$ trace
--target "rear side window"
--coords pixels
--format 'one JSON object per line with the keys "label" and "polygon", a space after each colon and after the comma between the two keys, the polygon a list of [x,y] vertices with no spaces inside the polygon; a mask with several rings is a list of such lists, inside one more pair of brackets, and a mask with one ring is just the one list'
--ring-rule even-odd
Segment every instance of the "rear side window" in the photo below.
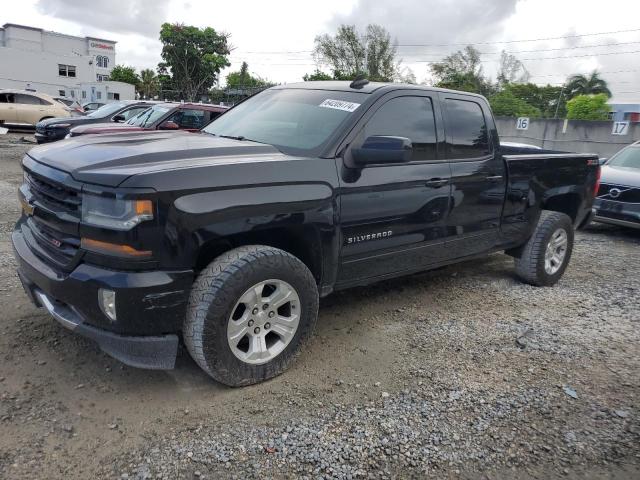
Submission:
{"label": "rear side window", "polygon": [[471,158],[484,156],[490,153],[487,126],[481,106],[477,102],[463,100],[451,99],[446,99],[446,110],[447,120],[446,124],[448,141],[448,148],[447,149],[449,158]]}
{"label": "rear side window", "polygon": [[0,94],[0,103],[14,103],[14,94],[8,93],[4,93]]}
{"label": "rear side window", "polygon": [[21,94],[16,94],[15,97],[15,103],[20,104],[36,105],[40,105],[42,104],[40,98],[31,95]]}
{"label": "rear side window", "polygon": [[394,98],[388,101],[375,112],[364,128],[364,137],[377,136],[396,136],[409,138],[413,145],[412,161],[437,160],[437,144],[434,114],[432,103],[428,97],[415,97],[407,96]]}

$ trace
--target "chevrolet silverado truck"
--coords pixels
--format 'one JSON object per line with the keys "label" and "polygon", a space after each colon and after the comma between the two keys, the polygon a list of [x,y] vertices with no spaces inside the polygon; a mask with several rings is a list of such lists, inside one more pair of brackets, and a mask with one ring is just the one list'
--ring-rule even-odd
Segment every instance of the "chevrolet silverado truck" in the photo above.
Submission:
{"label": "chevrolet silverado truck", "polygon": [[198,365],[213,378],[229,386],[247,385],[275,377],[289,366],[315,328],[320,298],[339,290],[432,269],[501,251],[515,258],[515,271],[525,283],[549,287],[558,281],[569,264],[576,227],[590,220],[600,169],[596,155],[533,153],[507,156],[501,152],[496,127],[487,101],[478,95],[419,86],[358,82],[308,82],[271,88],[245,100],[205,127],[202,134],[154,131],[79,137],[34,148],[23,159],[24,181],[19,190],[23,211],[12,235],[21,280],[30,299],[70,330],[96,341],[102,350],[130,366],[170,370],[182,342]]}

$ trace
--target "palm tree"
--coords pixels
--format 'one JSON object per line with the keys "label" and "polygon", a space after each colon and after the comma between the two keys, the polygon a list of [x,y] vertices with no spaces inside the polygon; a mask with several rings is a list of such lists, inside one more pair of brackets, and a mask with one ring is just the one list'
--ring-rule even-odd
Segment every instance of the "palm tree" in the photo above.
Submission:
{"label": "palm tree", "polygon": [[600,77],[597,71],[593,71],[589,76],[578,74],[571,76],[567,81],[566,88],[569,98],[572,98],[578,95],[588,95],[605,93],[610,98],[612,94],[606,81]]}
{"label": "palm tree", "polygon": [[153,70],[149,69],[145,69],[140,71],[140,83],[139,87],[141,92],[145,98],[150,98],[156,94],[159,86],[158,78]]}

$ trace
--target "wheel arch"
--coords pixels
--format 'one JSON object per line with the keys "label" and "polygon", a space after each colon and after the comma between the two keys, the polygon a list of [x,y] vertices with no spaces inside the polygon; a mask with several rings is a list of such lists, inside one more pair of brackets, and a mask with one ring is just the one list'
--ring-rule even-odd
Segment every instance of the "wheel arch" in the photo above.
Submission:
{"label": "wheel arch", "polygon": [[195,264],[196,271],[200,271],[216,258],[229,250],[246,245],[263,245],[280,249],[296,257],[304,263],[313,275],[318,285],[322,282],[323,275],[322,252],[323,254],[320,232],[312,226],[284,226],[226,236],[222,238],[208,240],[199,246]]}
{"label": "wheel arch", "polygon": [[582,202],[581,196],[575,192],[566,192],[568,193],[557,194],[543,200],[541,207],[544,210],[553,211],[563,213],[569,216],[575,225]]}

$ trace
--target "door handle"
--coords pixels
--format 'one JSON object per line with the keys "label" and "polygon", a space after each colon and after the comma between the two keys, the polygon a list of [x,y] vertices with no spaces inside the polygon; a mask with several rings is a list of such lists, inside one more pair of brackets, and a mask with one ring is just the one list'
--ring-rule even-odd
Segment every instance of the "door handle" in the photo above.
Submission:
{"label": "door handle", "polygon": [[491,182],[497,182],[503,179],[503,176],[501,175],[496,175],[494,176],[487,176],[486,179],[487,180]]}
{"label": "door handle", "polygon": [[425,185],[429,187],[437,188],[441,187],[445,185],[449,182],[449,180],[445,178],[434,178],[425,182]]}

